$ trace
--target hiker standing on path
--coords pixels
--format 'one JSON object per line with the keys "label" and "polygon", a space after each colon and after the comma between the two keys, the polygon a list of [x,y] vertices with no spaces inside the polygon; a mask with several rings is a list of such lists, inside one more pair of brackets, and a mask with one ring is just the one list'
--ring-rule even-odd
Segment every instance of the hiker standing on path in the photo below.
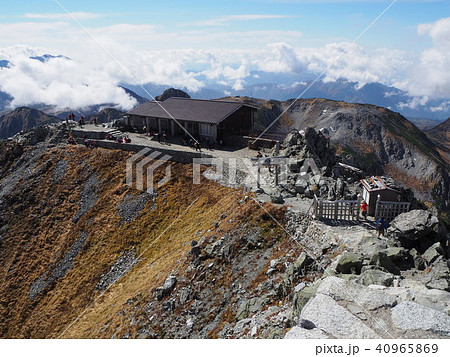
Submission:
{"label": "hiker standing on path", "polygon": [[158,142],[161,143],[161,133],[159,132],[155,135],[157,135]]}
{"label": "hiker standing on path", "polygon": [[201,146],[199,142],[195,142],[194,145],[195,150],[201,152]]}
{"label": "hiker standing on path", "polygon": [[379,238],[381,234],[384,238],[385,234],[385,230],[387,227],[387,225],[383,219],[384,218],[379,218],[376,222],[376,229],[378,234],[378,238]]}
{"label": "hiker standing on path", "polygon": [[363,216],[366,221],[367,219],[367,212],[368,204],[364,201],[366,200],[363,200],[360,207],[361,209],[362,216]]}

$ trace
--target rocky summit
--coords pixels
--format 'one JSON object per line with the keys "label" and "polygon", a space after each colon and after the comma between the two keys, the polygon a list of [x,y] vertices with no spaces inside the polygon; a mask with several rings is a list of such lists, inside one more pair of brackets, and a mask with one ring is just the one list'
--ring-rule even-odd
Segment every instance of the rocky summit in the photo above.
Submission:
{"label": "rocky summit", "polygon": [[[132,143],[115,143],[102,139],[86,144],[87,136],[100,135],[101,126],[90,125],[76,136],[77,129],[63,123],[41,126],[0,143],[0,337],[5,338],[336,338],[448,338],[450,334],[450,241],[446,211],[437,202],[420,200],[420,191],[401,183],[383,170],[384,180],[399,190],[401,198],[410,202],[410,209],[392,219],[383,234],[377,234],[374,217],[350,219],[320,219],[314,213],[314,202],[354,202],[362,192],[360,179],[372,173],[369,166],[358,167],[341,148],[350,147],[351,138],[340,139],[344,129],[338,126],[334,137],[328,129],[316,130],[310,126],[289,131],[279,146],[257,152],[246,148],[232,151],[219,149],[198,151],[175,143],[163,144],[136,133],[128,133]],[[150,192],[139,190],[129,180],[128,164],[144,141],[157,151],[171,153],[170,180]],[[437,170],[439,162],[393,134],[375,155],[386,153],[386,165],[394,159],[400,164],[409,153],[426,173],[425,160]],[[200,186],[194,179],[195,173],[186,155],[213,160],[236,159],[237,174],[233,176],[227,163],[225,177],[220,177],[206,161],[200,168]],[[340,117],[344,127],[351,122],[324,104],[318,107],[323,116]],[[289,163],[277,182],[272,164],[278,157]],[[166,166],[160,165],[153,173],[154,182],[162,182],[168,171]],[[262,162],[259,184],[252,172],[257,161]],[[365,139],[382,132],[362,132]],[[291,111],[307,111],[309,107],[295,107]]]}
{"label": "rocky summit", "polygon": [[302,130],[312,128],[323,133],[327,137],[339,156],[341,162],[362,169],[366,174],[379,175],[388,174],[404,186],[415,189],[416,198],[427,200],[435,200],[437,205],[444,209],[448,209],[450,202],[450,188],[449,165],[446,160],[449,141],[445,130],[448,124],[444,123],[425,134],[400,114],[385,108],[372,105],[350,103],[314,98],[283,101],[262,101],[254,99],[247,99],[262,108],[256,115],[257,124],[262,129],[272,124],[271,133],[288,133],[291,129]]}

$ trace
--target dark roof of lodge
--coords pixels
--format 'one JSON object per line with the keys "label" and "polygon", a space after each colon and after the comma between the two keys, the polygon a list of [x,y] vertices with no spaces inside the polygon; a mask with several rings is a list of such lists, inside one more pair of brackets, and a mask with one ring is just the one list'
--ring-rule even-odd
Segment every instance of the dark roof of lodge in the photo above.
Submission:
{"label": "dark roof of lodge", "polygon": [[218,124],[239,109],[244,106],[256,109],[256,107],[239,102],[212,100],[205,100],[173,97],[159,103],[153,101],[144,103],[127,113],[129,115],[152,117],[181,120],[215,124]]}

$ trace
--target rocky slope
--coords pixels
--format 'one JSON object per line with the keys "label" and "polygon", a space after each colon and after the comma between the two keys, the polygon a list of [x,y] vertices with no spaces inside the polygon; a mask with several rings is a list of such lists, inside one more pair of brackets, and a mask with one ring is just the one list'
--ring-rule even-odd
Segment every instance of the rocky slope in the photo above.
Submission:
{"label": "rocky slope", "polygon": [[[205,170],[200,185],[193,185],[191,165],[171,162],[171,180],[152,194],[136,190],[126,184],[126,161],[132,154],[127,152],[65,144],[68,134],[64,126],[41,126],[0,145],[0,321],[0,338],[54,338],[58,337],[89,338],[394,338],[444,338],[450,335],[450,301],[449,236],[434,211],[415,210],[397,217],[391,224],[388,238],[377,239],[372,222],[352,223],[314,221],[306,214],[312,202],[306,198],[298,197],[299,203],[307,208],[298,210],[294,206],[260,202],[258,194],[224,186],[208,179]],[[326,166],[336,163],[331,154],[310,146],[311,154],[317,154]],[[165,169],[162,165],[156,172],[155,181],[164,177]]]}
{"label": "rocky slope", "polygon": [[38,110],[25,107],[20,107],[0,117],[0,138],[6,139],[13,136],[23,130],[28,130],[39,125],[55,123],[60,121],[55,117]]}
{"label": "rocky slope", "polygon": [[446,121],[430,129],[425,131],[426,135],[436,144],[442,155],[447,161],[450,165],[450,117]]}

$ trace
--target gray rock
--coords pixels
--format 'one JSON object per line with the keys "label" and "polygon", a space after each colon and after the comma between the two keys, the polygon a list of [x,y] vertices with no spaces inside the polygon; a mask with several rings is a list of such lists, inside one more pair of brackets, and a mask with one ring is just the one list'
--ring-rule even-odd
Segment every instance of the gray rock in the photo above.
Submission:
{"label": "gray rock", "polygon": [[446,313],[450,315],[450,292],[434,289],[429,289],[415,280],[405,279],[401,281],[401,284],[406,286],[384,288],[384,291],[388,294],[395,296],[398,302],[409,301],[413,301],[423,306]]}
{"label": "gray rock", "polygon": [[65,175],[67,171],[68,167],[68,161],[64,159],[61,159],[56,165],[53,171],[53,175],[52,182],[54,183],[56,183],[60,182]]}
{"label": "gray rock", "polygon": [[316,293],[318,286],[318,284],[310,286],[304,288],[298,292],[294,294],[293,301],[293,315],[295,316],[299,314],[300,312],[310,299],[314,297]]}
{"label": "gray rock", "polygon": [[338,263],[336,267],[336,272],[344,274],[356,273],[359,274],[361,270],[363,261],[363,257],[362,255],[351,252],[344,252],[341,256]]}
{"label": "gray rock", "polygon": [[301,136],[299,132],[299,131],[294,129],[289,133],[286,136],[282,144],[282,147],[285,148],[290,147],[296,145],[300,140],[301,142]]}
{"label": "gray rock", "polygon": [[271,201],[272,203],[281,204],[284,202],[283,197],[280,195],[270,195]]}
{"label": "gray rock", "polygon": [[358,318],[353,315],[329,296],[318,293],[313,299],[309,301],[303,309],[300,316],[303,319],[307,319],[311,321],[320,329],[334,338],[379,338],[376,332],[371,329]]}
{"label": "gray rock", "polygon": [[175,275],[169,275],[166,279],[162,287],[156,288],[157,298],[159,301],[166,297],[170,295],[176,286],[177,280]]}
{"label": "gray rock", "polygon": [[410,253],[413,259],[413,262],[415,269],[422,270],[424,270],[425,269],[427,264],[426,263],[425,259],[418,253],[416,249],[412,249],[411,248]]}
{"label": "gray rock", "polygon": [[391,286],[394,279],[394,275],[390,273],[388,273],[375,269],[368,269],[363,272],[362,272],[357,281],[362,284],[366,286],[373,285],[382,285],[387,287]]}
{"label": "gray rock", "polygon": [[373,310],[384,307],[393,307],[397,302],[396,297],[388,294],[381,290],[363,286],[352,281],[348,281],[335,277],[328,277],[323,280],[317,291],[317,294],[321,294],[329,296],[338,301],[342,301],[353,302],[368,310]]}
{"label": "gray rock", "polygon": [[308,187],[305,191],[304,193],[305,197],[310,198],[310,199],[314,198],[314,191],[310,188]]}
{"label": "gray rock", "polygon": [[444,313],[429,308],[410,301],[406,301],[399,304],[392,309],[391,315],[394,325],[399,328],[405,330],[417,330],[430,331],[445,335],[450,336],[450,316]]}
{"label": "gray rock", "polygon": [[376,253],[372,256],[370,263],[371,265],[375,265],[381,267],[385,269],[389,272],[393,274],[398,275],[400,274],[400,271],[394,263],[387,255],[385,252],[381,251]]}
{"label": "gray rock", "polygon": [[219,240],[211,244],[206,245],[205,249],[204,249],[206,254],[210,257],[220,256],[225,240],[224,236],[223,238],[222,236]]}
{"label": "gray rock", "polygon": [[194,260],[198,258],[200,256],[201,250],[200,245],[199,247],[197,240],[196,242],[195,240],[191,242],[191,249],[190,254]]}
{"label": "gray rock", "polygon": [[440,257],[434,261],[431,271],[425,276],[425,284],[427,288],[433,289],[437,289],[441,290],[450,291],[450,270],[447,262],[444,258]]}
{"label": "gray rock", "polygon": [[305,329],[299,326],[294,326],[292,329],[287,332],[284,338],[287,339],[328,339],[329,337],[321,330],[317,328],[311,330]]}
{"label": "gray rock", "polygon": [[306,190],[308,187],[308,182],[305,180],[301,178],[297,180],[295,184],[295,188],[297,193],[304,194]]}
{"label": "gray rock", "polygon": [[428,264],[429,265],[430,265],[436,261],[439,257],[444,255],[444,250],[442,246],[439,242],[437,242],[427,249],[422,256]]}
{"label": "gray rock", "polygon": [[304,282],[300,282],[302,283],[297,284],[294,289],[294,290],[296,293],[302,290],[306,287],[306,284]]}
{"label": "gray rock", "polygon": [[405,259],[409,259],[410,255],[406,249],[399,247],[390,247],[383,250],[383,252],[387,254],[386,255],[393,263],[397,265],[402,263]]}
{"label": "gray rock", "polygon": [[264,297],[255,297],[248,300],[243,301],[240,305],[236,314],[236,318],[238,321],[248,317],[259,311],[268,303],[268,299]]}
{"label": "gray rock", "polygon": [[80,207],[78,212],[74,216],[72,220],[75,223],[86,213],[93,207],[95,206],[98,200],[97,194],[100,190],[100,181],[99,181],[96,173],[94,173],[89,176],[81,193],[80,202]]}
{"label": "gray rock", "polygon": [[438,218],[428,211],[422,210],[412,210],[412,211],[400,214],[391,222],[387,232],[399,238],[404,238],[410,240],[417,240],[432,232],[438,233],[439,229],[439,222]]}
{"label": "gray rock", "polygon": [[310,265],[313,261],[314,260],[305,253],[306,252],[301,252],[299,256],[293,265],[294,267],[294,272],[297,273],[301,272],[306,266]]}
{"label": "gray rock", "polygon": [[366,313],[363,308],[362,309],[359,305],[352,303],[348,303],[346,306],[346,307],[352,314],[356,316],[362,320],[367,320],[367,316]]}
{"label": "gray rock", "polygon": [[275,269],[279,263],[280,261],[280,259],[274,259],[270,261],[269,266],[270,268]]}

